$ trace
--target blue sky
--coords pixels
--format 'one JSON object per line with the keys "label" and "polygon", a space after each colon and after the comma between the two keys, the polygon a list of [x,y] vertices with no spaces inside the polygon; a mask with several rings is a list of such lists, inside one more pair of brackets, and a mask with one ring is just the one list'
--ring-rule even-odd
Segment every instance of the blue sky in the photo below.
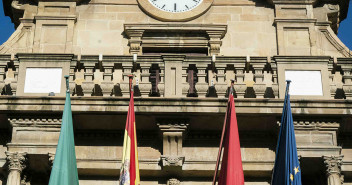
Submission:
{"label": "blue sky", "polygon": [[[352,50],[352,3],[351,1],[349,8],[348,16],[347,17],[340,25],[338,37]],[[3,4],[4,3],[0,2],[0,44],[1,44],[7,40],[11,35],[14,31],[14,27],[9,17],[5,17],[4,14],[3,8]]]}

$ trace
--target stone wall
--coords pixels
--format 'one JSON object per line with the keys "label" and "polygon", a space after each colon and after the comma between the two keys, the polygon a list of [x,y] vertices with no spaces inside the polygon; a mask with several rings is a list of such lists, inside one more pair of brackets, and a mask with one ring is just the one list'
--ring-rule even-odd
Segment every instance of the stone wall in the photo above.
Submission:
{"label": "stone wall", "polygon": [[[258,56],[281,55],[323,55],[341,57],[351,56],[349,49],[339,40],[334,32],[337,32],[338,26],[339,5],[333,4],[327,4],[323,6],[275,4],[274,6],[263,0],[230,2],[223,0],[216,0],[206,12],[195,19],[184,22],[177,22],[181,25],[189,24],[197,27],[201,25],[212,24],[225,25],[227,29],[217,46],[210,46],[208,54],[213,54],[212,49],[219,49],[215,54],[231,56],[242,55]],[[0,53],[32,52],[37,53],[63,53],[86,54],[126,55],[131,53],[133,39],[126,35],[125,25],[132,24],[151,24],[168,25],[172,22],[163,22],[148,15],[140,8],[135,0],[118,2],[111,1],[91,1],[87,3],[64,3],[40,2],[37,6],[25,4],[18,4],[19,10],[25,12],[16,31],[0,48]],[[200,46],[191,43],[189,53],[195,48]],[[156,40],[164,32],[160,32],[153,36]],[[192,39],[200,41],[207,38],[193,37]],[[181,39],[175,42],[188,42]],[[206,44],[200,48],[208,48]]]}

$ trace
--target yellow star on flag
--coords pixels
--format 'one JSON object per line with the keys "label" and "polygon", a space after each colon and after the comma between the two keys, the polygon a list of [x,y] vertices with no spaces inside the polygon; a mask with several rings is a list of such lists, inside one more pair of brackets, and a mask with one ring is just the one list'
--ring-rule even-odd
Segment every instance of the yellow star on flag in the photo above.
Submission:
{"label": "yellow star on flag", "polygon": [[299,171],[300,173],[299,168],[300,167],[295,167],[297,168],[294,168],[295,176]]}
{"label": "yellow star on flag", "polygon": [[290,176],[291,181],[293,181],[294,177],[291,173]]}

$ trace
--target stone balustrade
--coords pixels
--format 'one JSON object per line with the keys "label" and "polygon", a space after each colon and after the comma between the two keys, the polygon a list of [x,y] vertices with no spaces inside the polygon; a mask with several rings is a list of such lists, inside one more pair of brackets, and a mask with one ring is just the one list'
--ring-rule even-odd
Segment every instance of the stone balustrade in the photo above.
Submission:
{"label": "stone balustrade", "polygon": [[[304,62],[300,65],[304,70],[304,65],[308,65],[315,64],[318,59],[322,67],[327,69],[329,81],[323,82],[323,86],[328,86],[330,90],[330,99],[352,99],[352,58],[311,57],[307,56],[296,57],[291,61],[290,57],[283,58],[282,56],[264,57],[239,57],[219,56],[215,57],[207,56],[163,55],[153,56],[149,55],[129,56],[84,56],[66,55],[62,57],[71,58],[69,70],[70,80],[70,89],[73,96],[96,96],[113,97],[118,96],[129,97],[129,76],[132,75],[134,84],[135,96],[146,97],[195,97],[204,98],[213,97],[224,98],[228,96],[231,80],[235,80],[234,89],[234,93],[237,98],[284,98],[279,96],[279,91],[284,89],[284,87],[279,87],[280,78],[278,64],[285,60],[285,65],[293,64],[298,60]],[[18,78],[20,65],[25,58],[27,62],[40,62],[50,58],[50,61],[60,60],[62,62],[61,55],[57,54],[53,57],[49,54],[20,54],[16,55],[0,55],[0,87],[1,95],[16,95],[17,86],[25,84],[19,82]],[[18,57],[22,55],[29,55],[27,57]]]}

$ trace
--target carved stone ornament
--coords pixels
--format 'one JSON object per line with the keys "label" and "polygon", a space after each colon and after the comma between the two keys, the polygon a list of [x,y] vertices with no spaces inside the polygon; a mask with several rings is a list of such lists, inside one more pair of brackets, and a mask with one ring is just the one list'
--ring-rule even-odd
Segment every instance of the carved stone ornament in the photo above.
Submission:
{"label": "carved stone ornament", "polygon": [[12,95],[16,95],[17,87],[17,81],[12,81],[10,84]]}
{"label": "carved stone ornament", "polygon": [[91,96],[92,92],[93,92],[94,84],[92,81],[86,81],[82,82],[82,87],[84,95],[85,96],[89,96],[87,97]]}
{"label": "carved stone ornament", "polygon": [[172,178],[167,181],[167,185],[180,185],[180,181],[179,180],[175,178]]}
{"label": "carved stone ornament", "polygon": [[343,164],[342,159],[343,159],[343,155],[339,155],[341,156],[323,156],[324,161],[324,165],[325,163],[327,169],[326,170],[327,175],[330,176],[332,174],[340,174],[341,172],[341,165]]}
{"label": "carved stone ornament", "polygon": [[266,89],[266,84],[262,83],[258,84],[257,83],[253,85],[253,88],[255,92],[257,98],[264,98],[264,96]]}
{"label": "carved stone ornament", "polygon": [[164,95],[164,91],[165,87],[164,83],[158,83],[158,88],[160,96],[163,97]]}
{"label": "carved stone ornament", "polygon": [[52,167],[54,162],[55,156],[56,155],[52,153],[48,153],[49,164],[52,169]]}
{"label": "carved stone ornament", "polygon": [[69,84],[70,95],[71,93],[72,95],[75,89],[76,85],[76,83],[74,81],[70,81]]}
{"label": "carved stone ornament", "polygon": [[185,159],[185,157],[183,156],[161,156],[162,162],[164,167],[165,166],[182,166]]}
{"label": "carved stone ornament", "polygon": [[189,89],[190,85],[187,83],[182,83],[182,94],[183,96],[187,96],[188,94]]}
{"label": "carved stone ornament", "polygon": [[208,83],[197,83],[195,86],[195,87],[197,91],[198,96],[201,97],[205,97],[207,93],[209,87]]}
{"label": "carved stone ornament", "polygon": [[100,88],[101,86],[102,92],[104,97],[109,97],[111,94],[113,90],[114,85],[113,82],[101,82]]}
{"label": "carved stone ornament", "polygon": [[228,85],[225,83],[216,83],[215,86],[216,92],[219,98],[224,98],[226,94],[226,90],[228,89]]}
{"label": "carved stone ornament", "polygon": [[247,88],[246,84],[243,83],[241,84],[236,83],[234,86],[235,91],[237,96],[237,98],[244,98],[245,92]]}
{"label": "carved stone ornament", "polygon": [[9,171],[16,170],[21,172],[25,169],[27,165],[26,162],[27,162],[26,153],[20,153],[16,152],[14,153],[10,152],[6,152],[7,158],[6,157]]}

